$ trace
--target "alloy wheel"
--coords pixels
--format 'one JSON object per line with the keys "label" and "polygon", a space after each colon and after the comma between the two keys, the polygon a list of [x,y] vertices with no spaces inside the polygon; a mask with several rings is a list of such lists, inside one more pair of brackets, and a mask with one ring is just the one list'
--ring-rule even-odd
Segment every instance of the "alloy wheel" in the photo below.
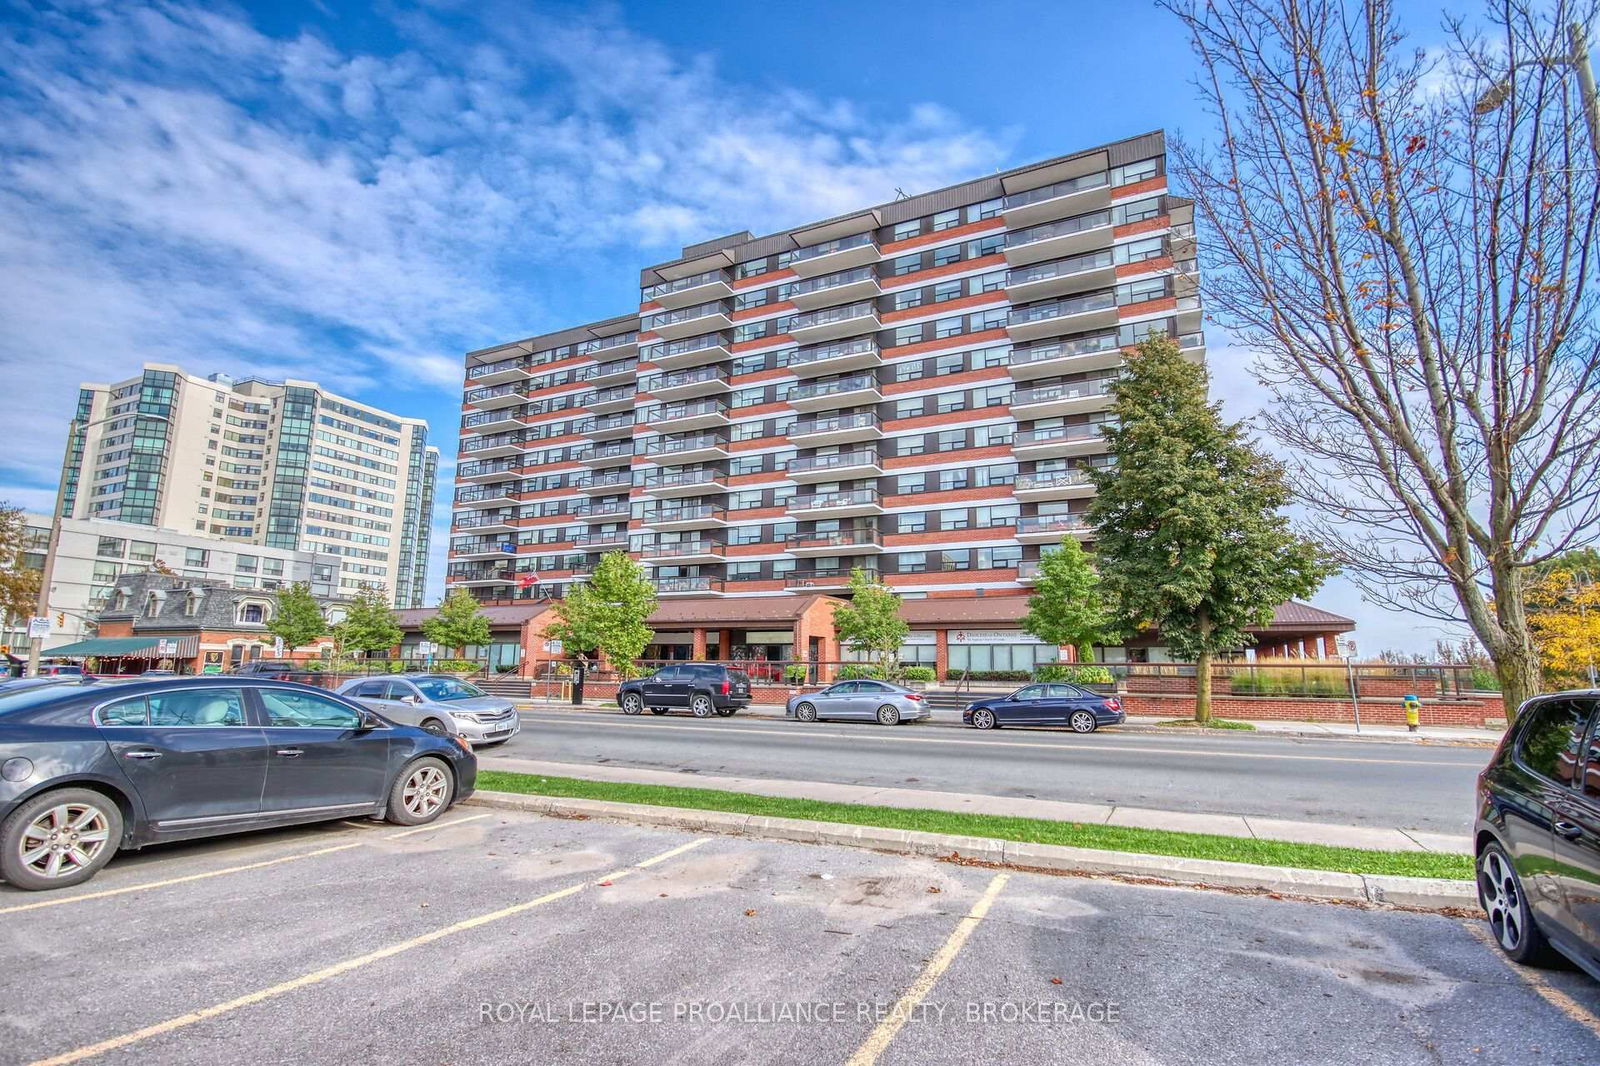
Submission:
{"label": "alloy wheel", "polygon": [[630,715],[636,715],[642,713],[644,708],[641,698],[635,694],[630,693],[623,700],[623,712]]}
{"label": "alloy wheel", "polygon": [[877,719],[881,725],[895,725],[899,723],[900,719],[900,712],[895,707],[886,704],[877,709]]}
{"label": "alloy wheel", "polygon": [[693,714],[698,717],[711,717],[715,711],[711,701],[707,696],[702,695],[694,697],[691,706]]}
{"label": "alloy wheel", "polygon": [[109,842],[109,827],[102,811],[88,803],[64,803],[41,812],[22,832],[18,845],[19,856],[25,869],[44,878],[55,879],[73,874],[89,866]]}
{"label": "alloy wheel", "polygon": [[1479,885],[1482,902],[1497,940],[1506,951],[1514,953],[1519,949],[1525,936],[1522,897],[1515,873],[1498,850],[1490,850],[1485,853],[1480,862]]}
{"label": "alloy wheel", "polygon": [[1069,724],[1074,731],[1080,733],[1089,733],[1094,731],[1097,725],[1095,717],[1089,712],[1080,710],[1070,715]]}
{"label": "alloy wheel", "polygon": [[796,709],[796,715],[797,719],[803,722],[815,722],[817,719],[817,713],[814,705],[807,703],[801,703]]}
{"label": "alloy wheel", "polygon": [[431,816],[445,804],[448,794],[448,780],[444,772],[436,766],[424,766],[415,770],[406,780],[402,793],[402,800],[408,812],[414,816],[421,817]]}
{"label": "alloy wheel", "polygon": [[979,709],[973,713],[972,720],[972,724],[977,728],[983,730],[990,729],[995,726],[996,722],[993,712],[987,709]]}

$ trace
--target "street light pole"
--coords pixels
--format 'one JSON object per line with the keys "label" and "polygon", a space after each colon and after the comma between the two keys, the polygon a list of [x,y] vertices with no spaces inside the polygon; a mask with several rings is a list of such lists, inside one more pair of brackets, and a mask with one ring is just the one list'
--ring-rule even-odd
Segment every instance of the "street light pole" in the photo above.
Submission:
{"label": "street light pole", "polygon": [[1586,30],[1578,21],[1572,21],[1567,25],[1568,53],[1564,56],[1547,56],[1515,63],[1508,70],[1504,79],[1484,92],[1475,103],[1475,113],[1482,115],[1498,110],[1510,95],[1512,77],[1518,69],[1528,66],[1557,67],[1570,67],[1577,76],[1582,106],[1597,171],[1600,171],[1600,92],[1597,87],[1588,51]]}

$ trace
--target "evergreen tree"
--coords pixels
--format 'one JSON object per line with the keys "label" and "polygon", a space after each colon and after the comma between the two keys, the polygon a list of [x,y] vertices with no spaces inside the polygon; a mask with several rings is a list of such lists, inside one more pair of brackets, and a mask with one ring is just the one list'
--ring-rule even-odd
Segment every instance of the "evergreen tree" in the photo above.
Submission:
{"label": "evergreen tree", "polygon": [[491,631],[488,619],[482,612],[478,601],[463,588],[456,588],[441,601],[437,615],[424,621],[421,628],[426,639],[456,654],[461,654],[466,647],[488,645],[491,639]]}
{"label": "evergreen tree", "polygon": [[643,567],[624,551],[618,550],[604,554],[589,581],[570,585],[564,598],[554,603],[557,620],[548,627],[546,636],[562,641],[566,651],[586,659],[597,655],[607,660],[623,679],[637,675],[636,662],[655,635],[645,622],[657,605],[654,585],[646,578]]}
{"label": "evergreen tree", "polygon": [[1035,589],[1030,596],[1028,610],[1020,623],[1024,631],[1049,644],[1074,646],[1079,662],[1093,662],[1092,646],[1109,638],[1109,620],[1100,589],[1100,577],[1076,538],[1068,535],[1057,548],[1042,553]]}
{"label": "evergreen tree", "polygon": [[267,631],[282,640],[286,649],[291,651],[309,644],[327,631],[328,627],[320,607],[310,592],[308,584],[297,582],[277,591],[277,611],[266,625]]}
{"label": "evergreen tree", "polygon": [[1098,491],[1089,513],[1097,531],[1096,559],[1104,591],[1113,608],[1113,623],[1127,632],[1154,625],[1177,658],[1194,661],[1197,675],[1196,721],[1209,722],[1211,710],[1211,666],[1215,655],[1242,649],[1251,639],[1245,630],[1269,624],[1276,606],[1289,598],[1310,596],[1333,571],[1322,548],[1295,535],[1279,510],[1290,501],[1281,466],[1252,446],[1239,425],[1223,422],[1219,405],[1207,403],[1207,380],[1203,368],[1185,359],[1174,342],[1158,336],[1141,342],[1113,387],[1115,421],[1105,428],[1115,468],[1093,473]]}

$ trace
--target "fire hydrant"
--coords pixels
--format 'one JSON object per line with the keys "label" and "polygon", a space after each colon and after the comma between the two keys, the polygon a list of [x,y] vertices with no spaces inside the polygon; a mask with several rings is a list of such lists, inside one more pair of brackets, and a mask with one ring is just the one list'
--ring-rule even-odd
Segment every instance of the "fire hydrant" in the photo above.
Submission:
{"label": "fire hydrant", "polygon": [[1408,732],[1418,732],[1419,724],[1421,702],[1415,694],[1408,694],[1403,697],[1403,704]]}

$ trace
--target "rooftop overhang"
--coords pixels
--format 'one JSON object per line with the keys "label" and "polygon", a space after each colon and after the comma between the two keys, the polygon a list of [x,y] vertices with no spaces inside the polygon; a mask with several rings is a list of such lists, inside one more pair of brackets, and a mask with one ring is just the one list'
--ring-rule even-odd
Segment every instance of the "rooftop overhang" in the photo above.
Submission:
{"label": "rooftop overhang", "polygon": [[672,281],[717,269],[726,268],[733,265],[735,261],[729,250],[719,250],[698,256],[651,268],[652,272],[662,281]]}
{"label": "rooftop overhang", "polygon": [[1053,162],[1004,176],[1001,180],[1003,191],[1009,195],[1044,187],[1084,175],[1107,170],[1109,166],[1109,155],[1102,150],[1080,156]]}
{"label": "rooftop overhang", "polygon": [[874,208],[858,212],[792,231],[791,236],[797,247],[804,247],[875,230],[882,224],[878,210]]}

